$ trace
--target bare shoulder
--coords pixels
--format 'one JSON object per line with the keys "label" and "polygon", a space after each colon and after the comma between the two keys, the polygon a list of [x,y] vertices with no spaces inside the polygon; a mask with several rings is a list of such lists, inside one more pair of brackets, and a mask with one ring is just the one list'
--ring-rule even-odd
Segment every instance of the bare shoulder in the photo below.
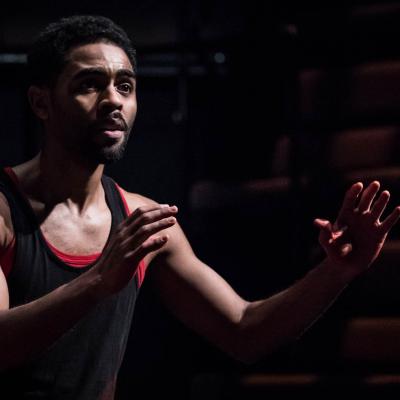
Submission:
{"label": "bare shoulder", "polygon": [[[159,260],[167,258],[170,259],[177,254],[181,254],[192,255],[192,249],[179,223],[179,212],[178,210],[177,223],[173,226],[165,230],[168,236],[168,243],[160,249],[148,256],[146,260],[150,263],[152,261],[156,258]],[[139,207],[150,205],[159,205],[160,203],[142,195],[135,193],[131,193],[121,189],[131,213]]]}
{"label": "bare shoulder", "polygon": [[150,205],[155,205],[160,204],[155,201],[149,198],[139,194],[126,191],[126,190],[120,187],[120,189],[128,205],[129,210],[131,213],[136,209],[143,206]]}
{"label": "bare shoulder", "polygon": [[11,242],[14,235],[14,231],[13,230],[11,214],[8,202],[4,194],[0,192],[0,249],[7,247],[10,242]]}

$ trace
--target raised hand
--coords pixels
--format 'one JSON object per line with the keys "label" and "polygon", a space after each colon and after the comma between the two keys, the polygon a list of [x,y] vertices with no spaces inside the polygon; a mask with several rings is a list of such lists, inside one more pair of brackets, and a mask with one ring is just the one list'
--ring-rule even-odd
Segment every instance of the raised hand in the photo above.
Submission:
{"label": "raised hand", "polygon": [[315,219],[314,224],[320,229],[319,240],[329,259],[336,264],[345,266],[356,274],[368,268],[380,253],[388,233],[398,220],[400,216],[400,206],[396,207],[382,222],[380,219],[388,203],[390,195],[388,191],[383,191],[377,196],[380,186],[379,181],[374,181],[364,190],[361,182],[353,184],[347,192],[337,218],[334,224],[327,220]]}
{"label": "raised hand", "polygon": [[97,273],[103,281],[102,284],[104,295],[110,294],[118,291],[127,284],[136,271],[138,264],[146,255],[163,247],[167,242],[169,237],[167,233],[163,231],[172,226],[176,223],[176,219],[177,207],[165,205],[148,205],[136,209],[126,220],[121,223],[104,252],[101,258],[93,268],[93,273]]}

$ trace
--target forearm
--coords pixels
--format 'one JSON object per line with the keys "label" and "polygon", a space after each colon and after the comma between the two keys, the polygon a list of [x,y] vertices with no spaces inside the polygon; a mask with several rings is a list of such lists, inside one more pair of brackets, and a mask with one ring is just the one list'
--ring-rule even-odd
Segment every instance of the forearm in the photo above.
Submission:
{"label": "forearm", "polygon": [[70,282],[56,289],[50,293],[32,302],[13,308],[0,311],[0,370],[25,363],[43,351],[54,342],[97,304],[100,299],[98,288],[99,280],[95,274],[89,272]]}
{"label": "forearm", "polygon": [[0,370],[29,361],[49,346],[76,323],[98,303],[103,299],[120,291],[130,282],[137,268],[146,255],[163,247],[168,240],[168,236],[161,232],[174,225],[176,221],[173,215],[177,214],[177,207],[168,207],[152,203],[141,206],[120,224],[96,265],[88,271],[69,283],[62,286],[45,296],[30,303],[8,310],[0,310]]}
{"label": "forearm", "polygon": [[276,350],[281,346],[296,339],[317,320],[320,315],[327,309],[355,276],[352,272],[343,270],[336,266],[324,261],[291,287],[269,298],[249,303],[244,312],[239,327],[239,341],[241,348],[241,357],[244,361],[252,362]]}

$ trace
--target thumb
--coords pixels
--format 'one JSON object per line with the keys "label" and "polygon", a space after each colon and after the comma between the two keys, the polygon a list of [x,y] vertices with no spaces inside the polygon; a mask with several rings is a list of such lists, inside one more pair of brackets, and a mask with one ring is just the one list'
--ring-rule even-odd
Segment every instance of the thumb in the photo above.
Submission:
{"label": "thumb", "polygon": [[332,238],[332,225],[330,221],[325,219],[316,218],[313,222],[316,227],[320,229],[319,236],[319,241],[322,246],[325,247],[331,242]]}
{"label": "thumb", "polygon": [[318,227],[320,229],[329,229],[331,224],[329,220],[322,219],[318,218],[315,218],[313,222],[314,226]]}

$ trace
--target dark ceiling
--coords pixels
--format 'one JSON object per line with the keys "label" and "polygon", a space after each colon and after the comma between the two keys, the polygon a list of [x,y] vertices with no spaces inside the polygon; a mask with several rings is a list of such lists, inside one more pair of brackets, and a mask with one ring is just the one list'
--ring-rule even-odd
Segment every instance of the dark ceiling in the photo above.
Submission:
{"label": "dark ceiling", "polygon": [[161,46],[174,44],[183,40],[185,35],[194,36],[204,40],[215,39],[240,33],[243,28],[243,16],[246,12],[247,6],[242,2],[237,0],[229,1],[195,1],[169,0],[165,1],[157,0],[143,1],[111,0],[106,2],[89,0],[70,0],[60,1],[19,2],[7,8],[7,12],[2,12],[0,16],[0,48],[4,50],[22,50],[27,47],[36,33],[48,23],[60,17],[75,14],[98,14],[108,16],[124,27],[135,41],[138,47]]}
{"label": "dark ceiling", "polygon": [[[365,35],[370,35],[372,48],[375,40],[377,50],[384,48],[388,42],[391,48],[400,33],[400,1],[357,0],[339,1],[328,0],[323,2],[286,0],[277,1],[247,0],[104,0],[32,1],[23,0],[10,3],[0,14],[0,52],[25,52],[36,34],[48,23],[63,16],[75,14],[98,14],[108,16],[125,28],[134,41],[138,49],[151,51],[189,45],[194,49],[199,46],[215,46],[245,40],[251,45],[253,37],[258,36],[258,43],[273,41],[283,33],[296,33],[314,49],[330,51],[339,45],[342,38],[346,42],[352,41],[365,43]],[[324,46],[313,46],[320,43]],[[371,53],[371,45],[367,50]]]}

